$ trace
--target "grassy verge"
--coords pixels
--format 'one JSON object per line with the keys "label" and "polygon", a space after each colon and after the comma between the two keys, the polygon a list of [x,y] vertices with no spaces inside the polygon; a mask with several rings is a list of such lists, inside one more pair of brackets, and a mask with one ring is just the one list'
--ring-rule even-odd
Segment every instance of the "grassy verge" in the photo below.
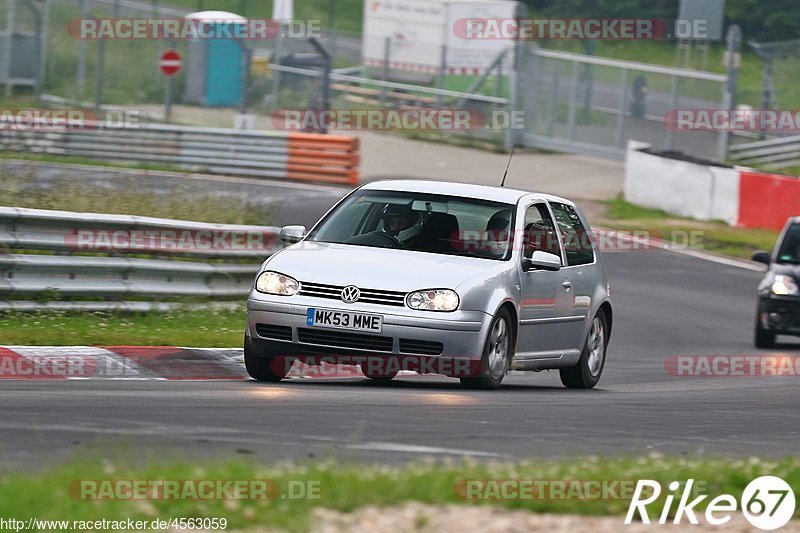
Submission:
{"label": "grassy verge", "polygon": [[619,230],[648,232],[651,237],[660,238],[678,245],[688,245],[693,248],[743,259],[749,259],[755,250],[771,250],[774,246],[778,235],[777,231],[757,229],[732,228],[723,222],[703,222],[685,218],[676,217],[660,210],[646,208],[627,202],[621,196],[606,202],[607,209],[604,217],[596,220],[597,225]]}
{"label": "grassy verge", "polygon": [[[778,475],[794,486],[800,485],[800,458],[776,460],[696,459],[650,457],[646,458],[586,459],[552,461],[536,460],[513,463],[416,463],[400,467],[345,465],[328,460],[299,465],[263,466],[244,461],[192,463],[174,462],[135,468],[105,459],[101,462],[78,461],[39,473],[7,473],[0,478],[0,517],[72,520],[147,520],[186,517],[227,518],[229,530],[270,526],[293,531],[305,531],[311,527],[310,512],[316,506],[348,512],[364,506],[394,506],[410,501],[434,504],[482,504],[540,512],[622,516],[627,509],[629,499],[622,498],[602,500],[559,498],[465,500],[460,489],[467,480],[593,480],[634,482],[639,479],[654,479],[665,485],[671,481],[693,479],[708,495],[731,494],[738,499],[749,481],[762,475]],[[81,480],[268,480],[270,498],[250,500],[139,500],[93,501],[82,499],[68,488]],[[310,493],[319,497],[290,497],[290,487],[302,487],[293,494]],[[702,510],[710,497],[696,507]]]}
{"label": "grassy verge", "polygon": [[152,171],[159,171],[180,172],[187,173],[192,172],[174,165],[164,164],[155,164],[142,162],[115,160],[104,160],[78,156],[41,154],[11,151],[3,154],[3,159],[9,159],[48,163],[93,165],[92,166],[130,169]]}
{"label": "grassy verge", "polygon": [[5,175],[0,171],[0,205],[20,207],[115,214],[126,214],[218,223],[269,225],[269,213],[264,205],[248,201],[234,196],[197,192],[197,187],[190,183],[167,186],[156,185],[150,190],[135,176],[118,178],[89,187],[84,179],[71,178],[69,169],[59,181],[51,184],[43,184],[34,177],[25,175]]}
{"label": "grassy verge", "polygon": [[0,313],[0,339],[6,345],[139,345],[203,347],[241,347],[246,317],[244,307],[239,309],[214,308],[204,309],[178,309],[173,311],[144,313],[102,312],[61,312],[53,311],[30,313]]}

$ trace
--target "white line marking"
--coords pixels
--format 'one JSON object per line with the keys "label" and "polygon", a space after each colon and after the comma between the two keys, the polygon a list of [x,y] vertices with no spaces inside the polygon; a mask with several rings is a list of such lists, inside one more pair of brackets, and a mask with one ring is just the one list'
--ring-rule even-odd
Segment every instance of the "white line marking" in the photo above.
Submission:
{"label": "white line marking", "polygon": [[343,446],[347,449],[355,450],[378,451],[408,453],[440,454],[453,455],[465,455],[489,457],[502,457],[502,455],[489,452],[427,446],[409,445],[397,443],[385,442],[373,442],[375,441],[361,444],[350,444]]}
{"label": "white line marking", "polygon": [[742,261],[714,255],[694,250],[678,249],[667,249],[671,251],[696,258],[729,266],[755,271],[764,272],[764,266],[750,264]]}

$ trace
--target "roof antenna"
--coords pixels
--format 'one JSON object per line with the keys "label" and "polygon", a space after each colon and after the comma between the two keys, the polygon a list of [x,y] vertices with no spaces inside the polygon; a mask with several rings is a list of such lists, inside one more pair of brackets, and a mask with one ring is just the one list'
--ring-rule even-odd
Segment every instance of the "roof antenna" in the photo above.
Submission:
{"label": "roof antenna", "polygon": [[500,187],[504,187],[504,185],[510,165],[511,161],[513,157],[516,146],[516,144],[512,145],[512,149],[503,177]]}

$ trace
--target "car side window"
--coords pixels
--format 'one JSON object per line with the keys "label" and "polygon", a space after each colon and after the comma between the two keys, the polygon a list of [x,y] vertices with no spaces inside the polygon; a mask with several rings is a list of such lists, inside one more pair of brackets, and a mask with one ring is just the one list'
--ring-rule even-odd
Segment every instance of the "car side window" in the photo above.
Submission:
{"label": "car side window", "polygon": [[543,251],[562,257],[554,223],[549,211],[544,203],[537,203],[529,207],[526,212],[524,230],[524,248],[523,253],[526,258],[531,258],[534,251]]}
{"label": "car side window", "polygon": [[571,206],[555,202],[551,202],[551,206],[557,223],[562,236],[567,259],[567,265],[570,266],[589,264],[594,261],[594,252],[589,235],[575,209]]}

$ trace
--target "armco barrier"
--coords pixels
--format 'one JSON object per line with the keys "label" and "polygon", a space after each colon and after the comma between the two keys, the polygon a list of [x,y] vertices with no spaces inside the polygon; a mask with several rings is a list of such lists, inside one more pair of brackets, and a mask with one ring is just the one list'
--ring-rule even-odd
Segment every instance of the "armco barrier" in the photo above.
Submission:
{"label": "armco barrier", "polygon": [[676,159],[660,154],[646,152],[650,145],[630,141],[627,150],[625,181],[625,199],[642,206],[660,209],[674,215],[704,220],[723,220],[729,224],[742,227],[781,230],[789,217],[800,215],[800,178],[766,173],[738,167],[730,168]]}
{"label": "armco barrier", "polygon": [[[250,290],[260,263],[279,247],[277,227],[214,224],[147,217],[0,207],[0,309],[32,310],[45,308],[82,309],[164,310],[170,308],[169,301],[179,297],[189,297],[203,301],[235,298],[241,300]],[[66,301],[45,302],[57,296],[70,298]]]}
{"label": "armco barrier", "polygon": [[217,128],[204,128],[156,124],[107,128],[101,128],[97,122],[87,121],[83,128],[35,127],[20,126],[0,122],[0,149],[54,155],[78,156],[106,160],[115,160],[174,165],[180,168],[193,171],[358,185],[359,144],[357,139],[349,136],[305,133],[252,131]]}

